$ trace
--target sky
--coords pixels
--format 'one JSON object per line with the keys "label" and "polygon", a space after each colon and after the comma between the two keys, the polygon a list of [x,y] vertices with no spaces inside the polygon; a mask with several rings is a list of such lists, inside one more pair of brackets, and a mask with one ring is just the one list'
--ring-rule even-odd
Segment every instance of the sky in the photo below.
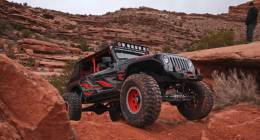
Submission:
{"label": "sky", "polygon": [[228,6],[236,6],[243,3],[250,1],[248,0],[11,0],[14,2],[23,3],[27,2],[29,6],[35,7],[39,7],[63,12],[73,14],[82,14],[102,15],[108,12],[113,12],[120,9],[121,7],[128,8],[137,8],[141,6],[149,7],[160,10],[172,11],[179,12],[183,12],[188,14],[192,13],[196,13],[201,14],[207,13],[216,15],[217,14],[228,13]]}

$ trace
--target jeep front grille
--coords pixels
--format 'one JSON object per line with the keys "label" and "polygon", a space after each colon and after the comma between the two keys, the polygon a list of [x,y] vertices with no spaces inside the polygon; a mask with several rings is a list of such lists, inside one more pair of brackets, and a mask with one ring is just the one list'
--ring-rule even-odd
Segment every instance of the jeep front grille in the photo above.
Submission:
{"label": "jeep front grille", "polygon": [[171,57],[171,59],[173,66],[178,66],[179,70],[185,69],[189,69],[188,63],[187,60],[178,58]]}

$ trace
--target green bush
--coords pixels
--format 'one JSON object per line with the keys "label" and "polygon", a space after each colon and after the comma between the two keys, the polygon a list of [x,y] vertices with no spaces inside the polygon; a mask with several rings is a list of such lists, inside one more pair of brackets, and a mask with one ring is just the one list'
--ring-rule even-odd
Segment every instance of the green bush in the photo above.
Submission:
{"label": "green bush", "polygon": [[245,37],[241,39],[234,44],[238,45],[245,44],[247,41],[247,37]]}
{"label": "green bush", "polygon": [[51,80],[49,81],[50,83],[51,84],[59,91],[60,95],[64,95],[62,94],[66,93],[66,85],[70,79],[77,62],[83,58],[79,58],[77,61],[73,60],[71,60],[67,61],[65,66],[60,75],[61,76],[54,75],[50,76]]}
{"label": "green bush", "polygon": [[56,24],[60,25],[60,21],[55,20],[54,23],[55,24]]}
{"label": "green bush", "polygon": [[90,44],[89,46],[87,40],[83,40],[81,43],[81,49],[84,53],[84,51],[88,51],[90,46]]}
{"label": "green bush", "polygon": [[50,33],[46,33],[45,36],[49,38],[56,39],[58,38],[58,36],[54,34]]}
{"label": "green bush", "polygon": [[142,29],[141,32],[145,32],[145,29]]}
{"label": "green bush", "polygon": [[223,27],[216,35],[215,33],[211,31],[210,34],[211,35],[206,35],[202,36],[201,41],[202,42],[197,45],[197,50],[200,50],[213,48],[222,47],[231,46],[235,44],[234,39],[234,34],[229,31],[225,31]]}
{"label": "green bush", "polygon": [[178,47],[177,50],[179,51],[183,51],[185,49],[182,47]]}
{"label": "green bush", "polygon": [[14,50],[12,46],[14,45],[12,44],[8,44],[6,55],[8,57],[11,59],[14,59]]}
{"label": "green bush", "polygon": [[8,22],[4,20],[0,20],[0,31],[1,33],[0,34],[6,30],[9,30],[10,27],[8,25],[9,23]]}
{"label": "green bush", "polygon": [[170,40],[169,39],[164,42],[169,45],[170,45]]}
{"label": "green bush", "polygon": [[28,29],[22,29],[21,32],[22,32],[22,36],[25,38],[30,38],[32,36],[32,32]]}
{"label": "green bush", "polygon": [[27,64],[31,67],[34,67],[35,62],[35,58],[34,58],[30,56],[27,60]]}
{"label": "green bush", "polygon": [[67,26],[67,29],[72,30],[74,29],[74,26],[70,24],[70,25]]}
{"label": "green bush", "polygon": [[68,38],[68,37],[64,35],[60,35],[62,36],[59,36],[60,40],[66,40],[67,42]]}
{"label": "green bush", "polygon": [[171,47],[167,45],[164,45],[162,52],[163,53],[172,53]]}
{"label": "green bush", "polygon": [[109,46],[109,43],[107,42],[103,42],[100,46],[101,49],[103,49]]}

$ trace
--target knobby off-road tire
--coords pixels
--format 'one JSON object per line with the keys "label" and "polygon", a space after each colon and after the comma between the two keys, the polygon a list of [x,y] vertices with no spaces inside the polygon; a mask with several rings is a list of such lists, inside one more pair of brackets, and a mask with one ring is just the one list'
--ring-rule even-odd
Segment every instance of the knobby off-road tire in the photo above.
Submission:
{"label": "knobby off-road tire", "polygon": [[66,93],[62,96],[65,102],[66,108],[67,112],[68,110],[68,115],[70,119],[70,120],[74,120],[77,121],[81,119],[82,109],[81,101],[78,95],[79,94],[68,92],[70,93]]}
{"label": "knobby off-road tire", "polygon": [[120,103],[122,112],[125,119],[130,125],[141,128],[142,127],[150,125],[155,122],[159,115],[161,110],[161,104],[162,100],[161,93],[159,87],[157,83],[151,76],[144,74],[135,74],[130,76],[125,80],[121,90],[120,101]]}
{"label": "knobby off-road tire", "polygon": [[123,117],[120,105],[120,102],[112,102],[111,104],[110,102],[110,107],[114,107],[117,109],[113,111],[109,111],[109,115],[111,120],[113,121],[111,122],[115,122],[120,120],[124,120],[124,117]]}
{"label": "knobby off-road tire", "polygon": [[189,89],[194,92],[195,92],[196,96],[195,95],[195,100],[197,100],[193,103],[197,105],[191,106],[189,106],[190,104],[186,102],[184,102],[178,105],[177,107],[179,111],[182,115],[183,116],[189,120],[193,120],[202,119],[206,117],[211,111],[213,106],[213,97],[212,92],[210,89],[204,82],[201,81],[197,82],[185,83],[185,93]]}

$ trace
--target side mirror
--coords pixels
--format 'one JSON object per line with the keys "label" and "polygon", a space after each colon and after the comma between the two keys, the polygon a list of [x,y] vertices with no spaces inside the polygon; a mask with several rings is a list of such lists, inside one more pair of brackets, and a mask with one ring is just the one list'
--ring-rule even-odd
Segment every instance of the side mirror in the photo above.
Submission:
{"label": "side mirror", "polygon": [[112,62],[111,57],[102,57],[102,63],[106,64],[110,64]]}

